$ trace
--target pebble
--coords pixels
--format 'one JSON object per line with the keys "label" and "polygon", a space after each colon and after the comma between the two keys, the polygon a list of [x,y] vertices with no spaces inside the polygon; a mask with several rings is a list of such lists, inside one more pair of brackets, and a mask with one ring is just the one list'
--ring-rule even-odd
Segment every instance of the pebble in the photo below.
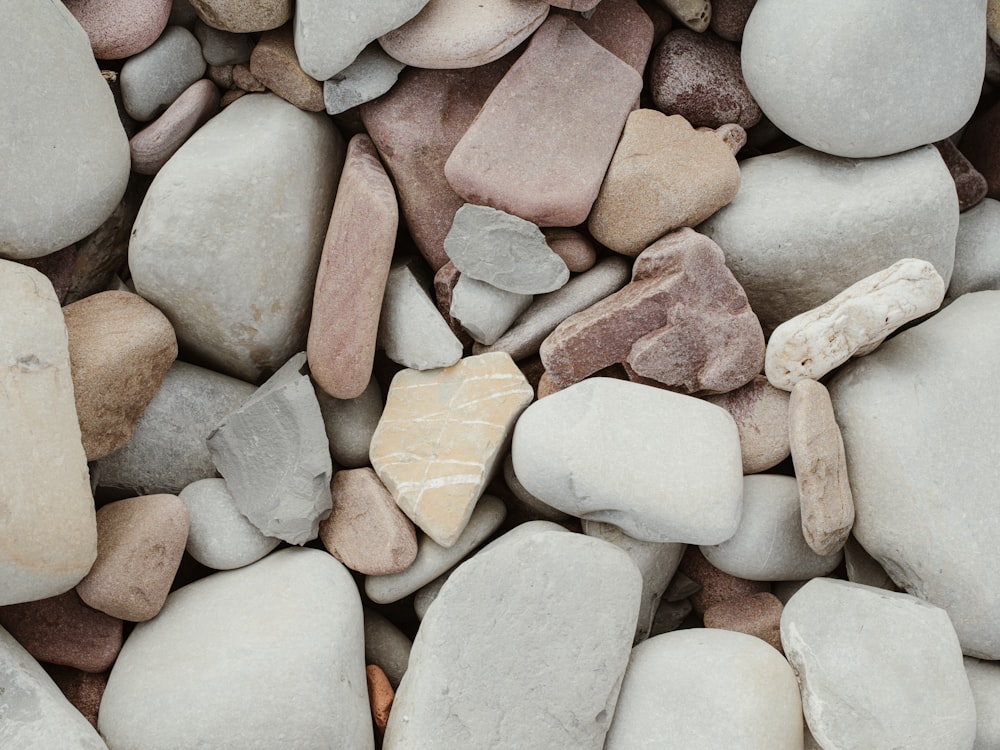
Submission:
{"label": "pebble", "polygon": [[[613,523],[628,535],[644,541],[716,544],[730,538],[738,528],[742,505],[742,476],[738,434],[732,418],[722,409],[695,398],[629,382],[600,377],[583,381],[530,405],[518,421],[514,431],[512,454],[515,474],[526,490],[547,504],[578,518]],[[684,430],[662,430],[664,424],[685,425]]]}
{"label": "pebble", "polygon": [[478,116],[449,155],[444,171],[450,185],[469,203],[491,206],[542,226],[570,227],[582,223],[590,212],[628,114],[642,87],[642,78],[636,71],[590,38],[565,16],[553,15],[538,28],[525,51],[489,96]]}
{"label": "pebble", "polygon": [[206,73],[206,65],[199,43],[191,32],[181,26],[169,26],[149,48],[129,58],[123,66],[120,75],[121,90],[125,110],[132,119],[141,122],[149,122],[164,110],[186,89]]}
{"label": "pebble", "polygon": [[333,510],[329,518],[320,523],[319,538],[326,549],[349,569],[367,575],[390,575],[400,573],[412,565],[418,553],[418,543],[414,526],[400,509],[372,469],[366,468],[338,471],[334,476],[330,488],[333,501]]}
{"label": "pebble", "polygon": [[370,455],[374,469],[400,507],[414,523],[439,544],[450,548],[460,536],[477,502],[494,475],[510,439],[514,424],[533,398],[532,388],[507,353],[491,353],[465,358],[450,367],[431,371],[403,370],[393,378],[382,417],[372,439]]}
{"label": "pebble", "polygon": [[100,60],[116,60],[130,57],[144,50],[154,43],[166,27],[171,10],[171,0],[141,0],[135,3],[119,0],[67,0],[64,4],[77,20],[89,37],[94,57]]}
{"label": "pebble", "polygon": [[844,559],[847,578],[851,582],[892,591],[900,591],[883,567],[865,550],[853,535],[850,535],[844,547]]}
{"label": "pebble", "polygon": [[[173,323],[181,346],[221,372],[257,382],[304,348],[315,276],[343,157],[343,140],[327,115],[305,113],[273,95],[243,97],[199,129],[156,175],[136,219],[129,248],[129,265],[137,292],[164,312]],[[201,266],[206,245],[212,247],[212,273],[205,273]]]}
{"label": "pebble", "polygon": [[986,197],[989,187],[985,177],[980,173],[962,153],[951,139],[945,139],[932,144],[937,148],[949,170],[955,183],[959,201],[959,209],[963,212],[976,205]]}
{"label": "pebble", "polygon": [[250,33],[270,30],[283,25],[292,17],[292,0],[187,0],[195,9],[199,18],[208,25],[218,29],[235,33]]}
{"label": "pebble", "polygon": [[593,241],[586,235],[571,228],[545,228],[543,232],[546,243],[554,253],[560,257],[572,274],[584,273],[592,268],[597,262],[597,254]]}
{"label": "pebble", "polygon": [[954,299],[968,293],[989,290],[1000,290],[1000,244],[998,240],[1000,229],[1000,202],[989,198],[961,215],[956,243],[955,262],[946,297]]}
{"label": "pebble", "polygon": [[[750,90],[769,119],[782,131],[801,143],[823,152],[846,157],[875,157],[896,153],[946,138],[961,128],[972,115],[980,96],[985,63],[983,2],[944,0],[918,14],[905,5],[888,4],[874,8],[863,0],[848,0],[838,5],[836,15],[817,4],[805,4],[792,0],[772,0],[756,4],[745,27],[741,50],[742,69]],[[835,61],[816,51],[819,43],[824,50],[837,50]]]}
{"label": "pebble", "polygon": [[177,357],[177,342],[171,324],[161,312],[137,295],[128,292],[108,291],[90,296],[62,308],[68,337],[73,390],[83,445],[88,461],[100,459],[122,448],[130,439],[140,416],[156,395],[168,370]]}
{"label": "pebble", "polygon": [[230,89],[233,89],[235,85],[233,81],[233,73],[234,65],[215,66],[209,65],[207,69],[206,76],[228,95]]}
{"label": "pebble", "polygon": [[227,487],[224,479],[211,477],[193,482],[180,491],[179,498],[188,510],[190,526],[186,546],[187,553],[199,563],[215,570],[228,570],[246,566],[264,557],[280,543],[279,539],[266,536],[240,511]]}
{"label": "pebble", "polygon": [[219,111],[220,99],[218,90],[213,82],[207,79],[199,79],[185,90],[155,121],[132,137],[129,142],[133,171],[139,174],[155,175],[166,162],[198,128]]}
{"label": "pebble", "polygon": [[[373,735],[366,691],[362,605],[350,573],[329,554],[318,550],[290,548],[278,551],[245,568],[217,573],[172,592],[158,618],[138,625],[128,638],[112,673],[101,705],[99,728],[111,747],[140,747],[157,750],[203,745],[214,748],[288,747],[348,747],[363,750],[373,748]],[[294,675],[294,679],[275,679],[279,674]]]}
{"label": "pebble", "polygon": [[735,42],[741,41],[746,24],[751,13],[756,4],[757,0],[712,0],[712,15],[710,21],[710,28],[717,35],[723,39]]}
{"label": "pebble", "polygon": [[588,19],[579,14],[575,15],[574,22],[589,36],[629,65],[642,75],[645,70],[654,39],[654,23],[636,0],[602,0],[592,8],[592,14]]}
{"label": "pebble", "polygon": [[712,14],[712,0],[656,0],[659,4],[669,10],[673,16],[694,32],[704,32],[709,26]]}
{"label": "pebble", "polygon": [[638,747],[675,746],[699,750],[740,747],[779,750],[801,750],[803,739],[802,705],[795,674],[782,656],[770,646],[750,635],[723,630],[700,628],[659,635],[633,648],[607,740],[605,750],[624,750]]}
{"label": "pebble", "polygon": [[412,644],[411,640],[385,617],[367,606],[364,610],[364,642],[365,662],[378,665],[386,675],[392,687],[397,688],[407,668]]}
{"label": "pebble", "polygon": [[894,593],[834,579],[818,578],[809,582],[787,602],[781,617],[781,638],[787,657],[799,680],[804,714],[812,734],[822,747],[904,747],[917,749],[972,748],[976,730],[975,704],[962,661],[962,651],[947,612],[906,594]]}
{"label": "pebble", "polygon": [[236,34],[218,29],[199,21],[194,22],[193,33],[201,46],[203,55],[208,66],[227,66],[241,63],[245,64],[250,61],[253,45],[249,36],[242,34]]}
{"label": "pebble", "polygon": [[783,653],[780,638],[780,619],[784,604],[770,592],[762,592],[757,594],[727,600],[714,605],[706,610],[703,616],[705,627],[743,633],[759,638]]}
{"label": "pebble", "polygon": [[1000,532],[1000,519],[995,512],[999,463],[994,458],[1000,420],[1000,404],[982,395],[994,392],[993,373],[1000,364],[1000,331],[994,323],[1000,315],[1000,291],[984,291],[964,295],[928,320],[893,337],[873,353],[846,366],[828,383],[833,406],[843,437],[856,511],[854,536],[904,590],[947,610],[967,656],[1000,660],[1000,632],[995,612],[1000,610],[1000,553],[993,541]]}
{"label": "pebble", "polygon": [[263,83],[258,80],[251,70],[248,64],[242,64],[233,65],[233,84],[239,89],[248,93],[263,92],[267,90]]}
{"label": "pebble", "polygon": [[767,582],[752,581],[736,577],[722,571],[710,564],[697,546],[689,545],[683,557],[679,568],[680,572],[701,588],[689,595],[694,612],[703,616],[708,609],[721,602],[769,591],[771,587]]}
{"label": "pebble", "polygon": [[49,675],[69,702],[81,713],[96,730],[99,707],[108,678],[108,672],[96,674],[85,672],[70,667],[60,666],[49,664],[45,668]]}
{"label": "pebble", "polygon": [[766,331],[789,319],[824,303],[855,282],[884,269],[903,257],[930,261],[947,284],[950,279],[959,217],[957,195],[949,171],[934,146],[926,146],[881,159],[841,159],[799,147],[741,161],[741,186],[734,200],[697,228],[718,243],[735,278],[740,282]]}
{"label": "pebble", "polygon": [[680,227],[693,227],[730,202],[739,189],[740,171],[730,147],[712,131],[697,131],[680,115],[667,116],[655,110],[639,108],[630,114],[588,221],[588,228],[597,241],[616,252],[633,258],[658,238]]}
{"label": "pebble", "polygon": [[21,259],[16,262],[39,271],[49,280],[52,285],[60,304],[66,304],[66,300],[73,278],[77,257],[77,248],[74,244],[50,254],[30,259]]}
{"label": "pebble", "polygon": [[361,395],[352,399],[336,399],[316,388],[316,393],[324,421],[331,454],[335,464],[341,467],[350,469],[363,467],[369,464],[369,454],[370,444],[383,409],[382,392],[377,380],[373,377]]}
{"label": "pebble", "polygon": [[371,711],[377,736],[381,739],[384,735],[395,693],[384,672],[376,665],[367,665],[365,670],[367,687]]}
{"label": "pebble", "polygon": [[279,96],[299,108],[311,112],[325,112],[322,84],[303,70],[299,62],[294,44],[292,29],[287,26],[263,33],[253,50],[249,63],[250,71],[259,82]]}
{"label": "pebble", "polygon": [[335,115],[382,96],[394,86],[400,73],[406,66],[388,55],[377,42],[372,42],[346,67],[326,79],[323,86],[325,108],[328,114]]}
{"label": "pebble", "polygon": [[371,140],[367,135],[359,134],[350,139],[324,244],[316,280],[306,348],[312,377],[324,391],[335,398],[350,399],[362,395],[372,375],[381,306],[395,245],[398,222],[398,211],[395,193]]}
{"label": "pebble", "polygon": [[450,317],[464,329],[477,342],[487,346],[494,343],[532,303],[534,296],[504,290],[484,281],[479,281],[462,272],[457,280],[451,294]]}
{"label": "pebble", "polygon": [[985,750],[1000,745],[1000,665],[965,656],[964,661],[966,672],[975,702],[977,721],[977,730],[973,750]]}
{"label": "pebble", "polygon": [[303,544],[316,538],[320,521],[328,517],[332,508],[330,487],[333,471],[324,421],[306,369],[305,352],[292,358],[237,409],[225,416],[206,437],[206,442],[216,468],[223,477],[237,507],[263,534],[294,544]]}
{"label": "pebble", "polygon": [[[470,738],[491,738],[492,745],[530,750],[557,747],[601,749],[614,712],[618,684],[625,670],[639,607],[641,577],[626,553],[604,541],[527,524],[461,565],[451,576],[421,623],[410,657],[410,666],[398,689],[383,744],[384,750],[432,745],[442,750],[467,748]],[[490,592],[498,579],[505,582],[505,597],[496,597]],[[601,617],[588,616],[599,609]]]}
{"label": "pebble", "polygon": [[739,432],[744,475],[755,474],[772,468],[790,456],[788,429],[788,416],[789,392],[776,388],[770,384],[765,376],[757,375],[746,385],[723,394],[706,396],[706,400],[728,411],[736,423]]}
{"label": "pebble", "polygon": [[457,0],[429,0],[412,19],[379,37],[379,43],[389,55],[407,65],[424,68],[469,68],[493,62],[509,52],[531,36],[549,14],[549,3],[544,0],[486,0],[473,4]]}

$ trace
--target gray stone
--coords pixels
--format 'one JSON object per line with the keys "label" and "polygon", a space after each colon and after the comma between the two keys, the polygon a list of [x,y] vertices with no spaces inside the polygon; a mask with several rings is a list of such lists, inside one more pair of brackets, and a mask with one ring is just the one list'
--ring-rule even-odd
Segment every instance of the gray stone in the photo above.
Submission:
{"label": "gray stone", "polygon": [[279,544],[280,540],[266,536],[241,513],[226,486],[226,480],[218,478],[207,478],[192,483],[179,492],[179,497],[188,510],[190,525],[186,548],[191,557],[207,567],[219,570],[227,570],[246,566],[262,558]]}
{"label": "gray stone", "polygon": [[493,344],[527,308],[533,300],[532,295],[515,293],[498,288],[487,282],[477,280],[466,274],[461,274],[452,292],[450,316],[466,330],[475,341],[485,345]]}
{"label": "gray stone", "polygon": [[4,166],[0,180],[0,258],[25,259],[48,255],[92,233],[107,219],[124,195],[129,176],[130,164],[128,140],[118,116],[113,96],[95,63],[88,36],[62,3],[10,0],[5,2],[0,37],[4,74],[0,79],[0,101],[4,101],[3,127],[0,131],[0,152]]}
{"label": "gray stone", "polygon": [[[781,130],[802,143],[830,154],[853,157],[873,157],[891,154],[947,138],[962,127],[972,115],[979,98],[985,67],[985,0],[943,0],[917,8],[903,0],[873,5],[865,0],[848,0],[838,3],[835,14],[823,0],[770,0],[756,4],[744,28],[741,52],[743,74],[748,87],[767,117]],[[836,51],[834,57],[817,53],[819,49]]]}
{"label": "gray stone", "polygon": [[228,414],[239,407],[254,391],[254,387],[247,383],[216,372],[180,361],[175,361],[168,371],[157,394],[139,419],[129,442],[119,451],[95,463],[95,470],[98,486],[137,495],[162,494],[177,494],[193,481],[217,476],[215,467],[205,441],[212,429]]}
{"label": "gray stone", "polygon": [[964,668],[958,639],[946,612],[911,596],[827,578],[816,578],[807,583],[787,602],[781,617],[781,640],[786,655],[799,680],[804,714],[811,733],[823,748],[905,748],[909,750],[972,749],[976,728],[975,704]]}
{"label": "gray stone", "polygon": [[567,520],[573,518],[568,514],[549,505],[540,500],[525,489],[516,476],[513,464],[512,454],[508,453],[505,457],[502,470],[504,482],[514,497],[522,506],[522,512],[526,512],[527,516],[533,520],[546,520],[556,522]]}
{"label": "gray stone", "polygon": [[[434,747],[440,750],[465,749],[479,745],[536,750],[558,747],[598,750],[602,748],[628,657],[639,606],[641,576],[625,553],[604,541],[552,529],[542,521],[541,529],[525,523],[455,570],[424,617],[410,654],[410,666],[398,689],[383,744],[385,750]],[[497,581],[503,581],[503,596],[496,596]]]}
{"label": "gray stone", "polygon": [[[164,312],[175,326],[180,346],[221,371],[256,383],[304,348],[315,278],[344,154],[344,142],[327,114],[307,113],[271,94],[243,96],[199,129],[162,168],[151,185],[136,220],[129,250],[129,263],[137,291]],[[213,248],[206,260],[205,247]]]}
{"label": "gray stone", "polygon": [[381,416],[384,404],[380,387],[377,380],[373,377],[362,394],[354,399],[335,399],[318,388],[315,388],[325,426],[331,454],[335,464],[347,469],[363,467],[369,465],[369,450],[372,438]]}
{"label": "gray stone", "polygon": [[128,59],[123,66],[119,77],[124,107],[129,116],[140,122],[150,121],[163,111],[186,89],[205,74],[207,66],[199,42],[191,32],[180,26],[169,26],[151,46]]}
{"label": "gray stone", "polygon": [[715,629],[697,628],[659,635],[640,644],[633,649],[607,740],[605,750],[630,750],[641,747],[681,747],[687,750],[717,750],[721,748],[742,748],[758,750],[801,750],[803,738],[801,703],[794,673],[780,653],[760,639],[747,634]]}
{"label": "gray stone", "polygon": [[847,577],[849,581],[877,588],[893,591],[899,590],[884,569],[861,545],[851,534],[844,547],[844,559]]}
{"label": "gray stone", "polygon": [[198,20],[194,25],[193,32],[201,47],[202,55],[209,66],[223,66],[241,63],[249,63],[253,45],[246,34],[237,34],[217,29]]}
{"label": "gray stone", "polygon": [[329,516],[332,506],[330,487],[333,471],[326,431],[318,401],[308,375],[304,373],[306,358],[303,351],[291,359],[235,411],[228,414],[206,438],[209,451],[239,511],[267,536],[279,538],[292,544],[303,544],[317,537],[319,522]]}
{"label": "gray stone", "polygon": [[412,643],[409,638],[386,618],[372,609],[365,607],[364,612],[364,646],[366,663],[379,665],[395,689],[399,684],[407,669]]}
{"label": "gray stone", "polygon": [[1000,402],[989,396],[996,392],[995,374],[1000,367],[1000,291],[985,291],[964,295],[930,319],[895,336],[870,355],[847,365],[828,385],[843,438],[856,508],[854,535],[902,589],[948,611],[967,655],[1000,660],[1000,549],[995,542],[1000,534],[996,487],[1000,484],[1000,463],[996,459],[996,446],[1000,440]]}
{"label": "gray stone", "polygon": [[565,285],[569,278],[569,271],[564,261],[549,248],[541,231],[537,225],[513,215],[490,207],[466,203],[457,211],[450,231],[445,239],[445,251],[461,273],[508,291],[523,294],[539,294],[554,291]]}
{"label": "gray stone", "polygon": [[415,593],[413,603],[414,607],[414,611],[418,619],[423,620],[430,605],[437,597],[440,591],[450,574],[450,570],[422,587]]}
{"label": "gray stone", "polygon": [[951,276],[959,218],[958,199],[953,180],[938,151],[932,146],[927,146],[882,159],[858,160],[832,157],[801,147],[741,161],[741,185],[735,199],[697,228],[722,247],[728,265],[745,290],[752,307],[766,331],[807,310],[817,307],[854,283],[906,257],[930,261],[947,284]]}
{"label": "gray stone", "polygon": [[960,217],[956,246],[954,267],[946,297],[954,299],[970,292],[1000,289],[1000,202],[987,197],[979,204],[962,213]]}
{"label": "gray stone", "polygon": [[57,748],[68,750],[108,750],[106,744],[87,720],[67,699],[38,662],[4,629],[0,626],[0,684],[3,690],[3,702],[0,706],[0,746],[18,750],[50,750]]}
{"label": "gray stone", "polygon": [[[513,435],[512,456],[516,476],[528,491],[547,504],[580,518],[612,523],[632,537],[646,541],[715,544],[730,538],[739,526],[742,492],[742,463],[737,428],[727,411],[701,400],[644,385],[604,377],[587,379],[532,404],[520,417]],[[677,429],[664,429],[664,425],[677,425]]]}
{"label": "gray stone", "polygon": [[137,626],[127,640],[112,671],[101,705],[98,727],[112,748],[142,747],[146,750],[172,750],[200,745],[218,750],[263,750],[276,747],[373,749],[374,744],[366,691],[362,604],[350,573],[330,555],[319,550],[290,548],[279,551],[246,568],[216,573],[171,593],[157,618]]}
{"label": "gray stone", "polygon": [[385,53],[377,42],[371,42],[357,57],[352,63],[325,80],[323,88],[325,106],[328,114],[335,115],[364,103],[375,99],[390,90],[397,80],[399,74],[406,66]]}
{"label": "gray stone", "polygon": [[1000,746],[1000,663],[982,661],[971,657],[965,657],[964,662],[967,676],[972,690],[976,708],[977,723],[976,739],[972,750],[992,750]]}
{"label": "gray stone", "polygon": [[743,477],[743,511],[739,527],[731,538],[717,545],[700,547],[709,563],[726,573],[749,580],[766,581],[801,580],[829,574],[838,566],[844,555],[839,552],[826,556],[817,555],[807,544],[802,532],[798,486],[795,477],[772,474],[757,474]]}

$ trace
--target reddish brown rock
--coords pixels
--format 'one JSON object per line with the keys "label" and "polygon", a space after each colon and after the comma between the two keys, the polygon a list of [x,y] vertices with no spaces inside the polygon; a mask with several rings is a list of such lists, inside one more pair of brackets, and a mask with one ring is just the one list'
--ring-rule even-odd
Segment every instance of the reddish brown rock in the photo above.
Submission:
{"label": "reddish brown rock", "polygon": [[765,376],[757,375],[746,385],[727,393],[705,397],[711,402],[727,410],[736,422],[740,437],[744,475],[754,474],[774,467],[789,457],[788,416],[789,392],[776,388],[770,384]]}
{"label": "reddish brown rock", "polygon": [[360,107],[361,119],[392,177],[399,194],[400,207],[411,235],[420,252],[435,272],[448,262],[444,241],[457,211],[464,203],[447,182],[444,171],[446,160],[471,124],[493,89],[510,67],[516,57],[515,51],[495,62],[475,68],[455,70],[430,70],[410,68],[403,71],[394,87],[385,95]]}
{"label": "reddish brown rock", "polygon": [[71,667],[45,664],[45,669],[69,702],[96,728],[100,704],[109,678],[110,672],[94,673],[89,673]]}
{"label": "reddish brown rock", "polygon": [[77,250],[76,245],[71,245],[53,253],[35,258],[18,260],[17,262],[35,269],[47,277],[52,285],[60,304],[64,304],[73,281],[77,258]]}
{"label": "reddish brown rock", "polygon": [[703,615],[711,607],[721,602],[769,591],[769,583],[742,579],[725,573],[712,566],[704,557],[698,547],[689,545],[679,566],[680,571],[693,581],[702,587],[699,591],[691,595],[690,600],[696,614]]}
{"label": "reddish brown rock", "polygon": [[445,165],[445,174],[454,191],[471,203],[490,206],[543,226],[575,226],[585,220],[594,202],[628,114],[642,87],[642,78],[635,70],[589,37],[565,16],[552,14],[535,33],[527,49],[493,91],[468,131],[459,141]]}
{"label": "reddish brown rock", "polygon": [[563,261],[571,273],[583,273],[595,265],[597,257],[593,242],[585,235],[575,230],[568,228],[546,228],[543,232],[547,244]]}
{"label": "reddish brown rock", "polygon": [[712,0],[712,16],[710,20],[710,29],[723,39],[730,41],[737,42],[742,39],[744,28],[757,0]]}
{"label": "reddish brown rock", "polygon": [[461,274],[455,266],[453,262],[449,261],[438,269],[434,277],[434,288],[436,304],[440,313],[464,348],[471,344],[473,340],[468,333],[451,315],[451,305],[454,288],[457,284]]}
{"label": "reddish brown rock", "polygon": [[654,25],[651,19],[635,0],[601,0],[594,9],[593,15],[586,19],[578,14],[573,14],[572,19],[586,34],[632,67],[642,76],[645,69],[653,43]]}
{"label": "reddish brown rock", "polygon": [[351,138],[324,244],[314,290],[312,314],[307,341],[307,355],[312,376],[324,391],[335,398],[348,399],[357,397],[365,390],[372,373],[381,306],[394,249],[398,222],[398,211],[395,193],[370,138],[361,134]]}
{"label": "reddish brown rock", "polygon": [[351,470],[341,470],[334,475],[331,485],[333,510],[329,518],[320,523],[319,538],[328,551],[350,569],[368,575],[387,575],[401,572],[412,564],[418,549],[415,529],[412,523],[399,508],[388,491],[370,467]]}
{"label": "reddish brown rock", "polygon": [[227,65],[217,66],[209,65],[207,69],[207,75],[218,87],[224,91],[234,87],[233,75],[234,64],[227,64]]}
{"label": "reddish brown rock", "polygon": [[35,601],[0,607],[0,624],[37,660],[71,667],[88,672],[100,672],[111,668],[123,644],[123,624],[121,620],[95,610],[83,603],[75,591],[71,590],[57,596]]}
{"label": "reddish brown rock", "polygon": [[188,513],[182,501],[174,495],[161,494],[136,497],[111,503],[97,510],[98,552],[96,561],[87,576],[75,588],[83,601],[90,606],[120,619],[139,622],[149,620],[159,612],[163,605],[185,549],[189,527]]}
{"label": "reddish brown rock", "polygon": [[370,663],[366,668],[366,680],[373,721],[379,741],[384,735],[395,693],[386,675],[380,667]]}
{"label": "reddish brown rock", "polygon": [[248,65],[240,63],[233,66],[232,71],[232,83],[239,89],[247,93],[254,93],[266,91],[267,87],[257,79]]}
{"label": "reddish brown rock", "polygon": [[949,138],[932,144],[937,148],[950,172],[955,183],[959,201],[959,211],[964,211],[980,203],[986,196],[989,190],[986,179],[970,162]]}
{"label": "reddish brown rock", "polygon": [[614,363],[626,363],[634,374],[691,394],[703,391],[724,392],[740,387],[760,372],[764,354],[764,337],[758,320],[749,307],[745,293],[726,266],[722,251],[714,242],[690,229],[681,229],[661,239],[645,250],[636,260],[630,285],[563,321],[542,344],[539,352],[548,374],[559,387],[566,387]]}
{"label": "reddish brown rock", "polygon": [[108,291],[87,297],[63,308],[69,343],[69,349],[76,407],[84,447],[89,461],[97,460],[120,449],[129,441],[139,418],[157,393],[170,366],[176,359],[178,351],[174,330],[167,318],[155,307],[137,295],[122,291]]}
{"label": "reddish brown rock", "polygon": [[220,95],[214,83],[208,79],[200,79],[189,87],[151,124],[130,139],[130,148],[133,172],[153,176],[196,130],[219,110]]}
{"label": "reddish brown rock", "polygon": [[289,24],[281,28],[270,31],[263,34],[251,54],[250,71],[256,79],[274,93],[302,110],[313,112],[324,112],[325,108],[322,83],[305,73],[299,64],[294,45],[292,28]]}
{"label": "reddish brown rock", "polygon": [[225,92],[220,99],[220,107],[225,108],[249,92],[241,89],[233,89]]}
{"label": "reddish brown rock", "polygon": [[160,35],[167,23],[171,9],[171,0],[64,0],[64,4],[80,24],[89,37],[95,58],[104,60],[121,59],[137,54],[151,45]]}
{"label": "reddish brown rock", "polygon": [[718,602],[705,610],[703,617],[705,627],[723,629],[752,635],[761,639],[783,653],[780,635],[780,619],[783,608],[782,602],[768,591]]}
{"label": "reddish brown rock", "polygon": [[964,129],[958,147],[971,164],[986,180],[988,187],[987,198],[1000,199],[1000,138],[996,138],[1000,130],[1000,101],[988,109],[972,118]]}

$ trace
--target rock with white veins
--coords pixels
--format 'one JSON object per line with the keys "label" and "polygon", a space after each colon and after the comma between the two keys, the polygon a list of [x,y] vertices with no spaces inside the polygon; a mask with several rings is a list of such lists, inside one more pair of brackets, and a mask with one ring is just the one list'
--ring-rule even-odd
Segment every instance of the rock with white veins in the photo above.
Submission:
{"label": "rock with white veins", "polygon": [[773,386],[787,390],[803,379],[818,380],[853,356],[863,356],[878,347],[887,336],[906,323],[936,310],[944,298],[946,285],[932,264],[922,260],[906,258],[877,273],[860,280],[822,305],[800,314],[778,326],[769,339],[765,354],[765,373]]}
{"label": "rock with white veins", "polygon": [[377,98],[391,89],[405,65],[386,54],[377,42],[371,42],[357,57],[352,63],[326,80],[323,87],[325,109],[328,114],[335,115],[359,105]]}
{"label": "rock with white veins", "polygon": [[484,345],[492,345],[527,308],[533,300],[532,295],[520,294],[503,290],[486,282],[477,280],[466,274],[461,274],[452,292],[450,316],[463,327],[475,341]]}
{"label": "rock with white veins", "polygon": [[533,398],[533,389],[507,353],[492,353],[463,359],[453,366],[429,372],[406,369],[396,374],[389,389],[386,405],[369,450],[373,467],[402,510],[436,542],[448,548],[456,542],[508,446],[514,423]]}
{"label": "rock with white veins", "polygon": [[316,538],[320,521],[328,516],[332,508],[330,485],[333,470],[322,414],[308,375],[303,374],[306,353],[300,353],[287,362],[238,409],[227,415],[207,437],[209,451],[239,510],[264,534],[297,545]]}

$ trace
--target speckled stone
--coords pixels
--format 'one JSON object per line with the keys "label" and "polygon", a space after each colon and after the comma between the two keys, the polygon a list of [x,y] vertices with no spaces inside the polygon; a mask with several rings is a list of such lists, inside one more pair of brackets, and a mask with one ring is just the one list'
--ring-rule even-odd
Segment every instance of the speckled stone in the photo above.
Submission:
{"label": "speckled stone", "polygon": [[738,42],[742,39],[744,28],[757,0],[712,0],[712,14],[710,22],[710,29],[721,38],[729,41]]}
{"label": "speckled stone", "polygon": [[601,0],[592,8],[592,14],[587,18],[578,13],[573,15],[574,22],[590,37],[635,69],[640,75],[644,73],[654,39],[654,23],[636,0]]}
{"label": "speckled stone", "polygon": [[780,619],[783,608],[782,602],[770,592],[762,592],[717,603],[706,610],[703,616],[705,627],[744,633],[761,639],[783,653],[780,636]]}
{"label": "speckled stone", "polygon": [[735,420],[739,431],[744,474],[753,474],[770,469],[790,456],[788,429],[788,416],[789,392],[776,388],[770,384],[765,376],[758,375],[746,385],[724,394],[706,396],[707,400],[727,410]]}
{"label": "speckled stone", "polygon": [[96,730],[100,704],[109,676],[109,672],[95,673],[90,673],[70,667],[48,664],[44,668],[66,698],[91,724]]}
{"label": "speckled stone", "polygon": [[149,47],[159,36],[167,24],[171,9],[171,0],[71,0],[67,0],[63,3],[84,29],[89,37],[95,58],[103,60],[115,60],[130,57]]}
{"label": "speckled stone", "polygon": [[311,112],[325,112],[325,107],[322,84],[301,69],[295,50],[291,27],[283,27],[263,34],[251,54],[249,66],[254,77],[274,93],[301,109]]}
{"label": "speckled stone", "polygon": [[365,670],[367,686],[372,717],[378,737],[383,738],[390,713],[395,693],[387,677],[382,669],[376,665],[368,664]]}
{"label": "speckled stone", "polygon": [[129,139],[133,171],[146,175],[154,175],[195,131],[219,110],[220,96],[214,83],[207,79],[200,79],[189,87],[151,124]]}
{"label": "speckled stone", "polygon": [[202,21],[212,27],[231,32],[261,32],[279,27],[291,18],[292,10],[292,0],[187,0],[194,8]]}
{"label": "speckled stone", "polygon": [[694,611],[701,616],[706,610],[716,604],[727,600],[769,591],[768,582],[745,580],[720,571],[708,562],[697,546],[689,545],[678,569],[700,586],[700,590],[690,596]]}

